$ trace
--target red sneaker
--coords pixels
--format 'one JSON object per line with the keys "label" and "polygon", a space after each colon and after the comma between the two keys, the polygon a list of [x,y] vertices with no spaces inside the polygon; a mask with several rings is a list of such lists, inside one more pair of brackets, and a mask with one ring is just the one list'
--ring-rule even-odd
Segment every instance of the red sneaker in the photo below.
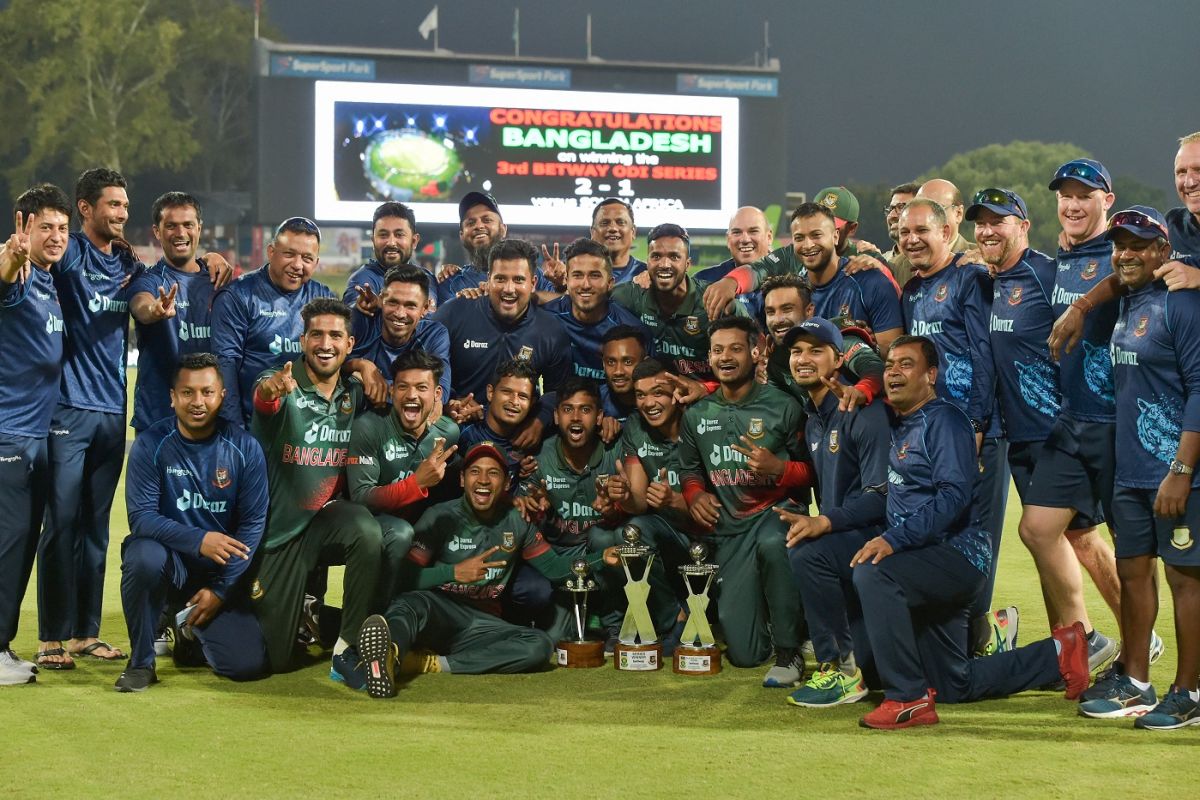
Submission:
{"label": "red sneaker", "polygon": [[920,725],[931,725],[939,722],[935,706],[936,690],[930,689],[925,697],[906,702],[886,700],[877,708],[860,719],[859,723],[862,727],[887,730],[900,729]]}
{"label": "red sneaker", "polygon": [[1088,687],[1090,679],[1089,660],[1089,650],[1087,636],[1081,622],[1077,621],[1073,625],[1059,627],[1052,630],[1052,637],[1061,644],[1058,656],[1059,671],[1066,685],[1065,696],[1067,700],[1076,700]]}

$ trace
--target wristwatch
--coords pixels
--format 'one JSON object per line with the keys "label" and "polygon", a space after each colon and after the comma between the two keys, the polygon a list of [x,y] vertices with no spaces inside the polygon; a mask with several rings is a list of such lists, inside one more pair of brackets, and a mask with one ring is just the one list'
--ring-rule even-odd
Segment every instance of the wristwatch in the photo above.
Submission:
{"label": "wristwatch", "polygon": [[1194,471],[1193,467],[1187,465],[1173,458],[1169,464],[1169,472],[1178,475],[1192,475]]}

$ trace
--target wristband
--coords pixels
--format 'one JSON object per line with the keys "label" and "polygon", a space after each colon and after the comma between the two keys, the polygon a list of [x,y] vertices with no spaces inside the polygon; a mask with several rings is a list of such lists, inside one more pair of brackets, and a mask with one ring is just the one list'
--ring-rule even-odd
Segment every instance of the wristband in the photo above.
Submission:
{"label": "wristband", "polygon": [[1086,315],[1094,309],[1094,305],[1084,295],[1074,300],[1070,305],[1070,307],[1077,309],[1084,315]]}

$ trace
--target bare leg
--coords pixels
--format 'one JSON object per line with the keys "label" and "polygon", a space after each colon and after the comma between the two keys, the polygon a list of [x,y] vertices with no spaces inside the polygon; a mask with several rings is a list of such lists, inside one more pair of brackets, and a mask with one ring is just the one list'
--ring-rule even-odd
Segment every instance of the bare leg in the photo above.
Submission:
{"label": "bare leg", "polygon": [[1067,531],[1066,536],[1080,565],[1086,570],[1104,601],[1113,613],[1115,619],[1121,620],[1120,588],[1114,554],[1111,544],[1111,529],[1109,539],[1099,533],[1097,527],[1081,531]]}
{"label": "bare leg", "polygon": [[1025,506],[1019,526],[1019,535],[1034,559],[1041,582],[1051,628],[1070,624],[1081,621],[1089,633],[1093,629],[1083,601],[1082,579],[1077,558],[1064,532],[1074,515],[1074,510],[1037,506]]}
{"label": "bare leg", "polygon": [[1126,637],[1124,641],[1144,643],[1140,646],[1123,648],[1121,662],[1126,674],[1140,681],[1149,681],[1149,655],[1147,646],[1158,610],[1157,579],[1157,556],[1138,556],[1118,560],[1117,565],[1121,588],[1122,630]]}
{"label": "bare leg", "polygon": [[1200,665],[1200,619],[1200,567],[1182,567],[1166,565],[1166,575],[1173,597],[1178,653],[1177,671],[1174,680],[1176,686],[1190,690],[1196,690]]}

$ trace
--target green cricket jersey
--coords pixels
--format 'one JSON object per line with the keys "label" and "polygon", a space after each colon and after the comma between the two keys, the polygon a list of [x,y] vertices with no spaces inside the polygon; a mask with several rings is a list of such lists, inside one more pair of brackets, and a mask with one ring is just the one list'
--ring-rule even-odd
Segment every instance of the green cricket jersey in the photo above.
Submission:
{"label": "green cricket jersey", "polygon": [[[660,469],[666,469],[668,485],[676,492],[682,491],[681,474],[678,451],[678,440],[672,441],[665,438],[654,428],[646,424],[638,412],[628,418],[623,427],[622,435],[617,445],[624,459],[637,458],[651,483],[657,481]],[[681,530],[690,530],[693,525],[689,514],[681,516],[675,511],[668,509],[655,511]]]}
{"label": "green cricket jersey", "polygon": [[[357,380],[341,378],[328,401],[311,382],[301,356],[293,362],[293,376],[298,388],[270,404],[260,404],[255,397],[251,432],[262,446],[266,456],[270,504],[262,546],[268,550],[284,545],[302,533],[318,510],[330,501],[343,495],[345,487],[345,467],[354,416],[363,399],[363,388]],[[256,384],[274,374],[278,370],[270,369],[259,374]]]}
{"label": "green cricket jersey", "polygon": [[722,512],[715,531],[719,535],[734,535],[744,533],[752,527],[757,516],[787,497],[787,490],[776,477],[760,475],[747,469],[745,456],[733,449],[733,445],[745,447],[740,437],[745,434],[754,444],[766,448],[784,461],[801,461],[805,454],[801,406],[792,397],[776,388],[755,382],[742,402],[731,403],[724,400],[720,390],[699,401],[684,412],[678,449],[682,481],[685,488],[691,484],[715,495],[720,502]]}
{"label": "green cricket jersey", "polygon": [[[416,582],[418,589],[436,589],[474,602],[491,613],[498,613],[500,598],[522,560],[528,562],[555,584],[563,583],[571,574],[571,561],[553,550],[533,523],[526,522],[515,507],[510,506],[491,523],[481,521],[464,497],[434,505],[425,512],[415,526],[414,542],[407,557],[422,568]],[[500,548],[487,560],[508,562],[502,567],[492,567],[482,580],[469,584],[458,583],[454,578],[454,566],[494,547]],[[591,560],[593,570],[598,569],[603,557],[598,552]]]}
{"label": "green cricket jersey", "polygon": [[[709,319],[704,309],[703,294],[709,283],[688,276],[686,280],[687,292],[678,309],[671,316],[664,316],[652,290],[640,287],[630,281],[613,288],[612,299],[639,317],[654,335],[654,351],[661,360],[671,363],[678,374],[699,380],[712,381],[713,376],[708,360],[709,341],[708,336]],[[734,303],[734,315],[747,315],[740,304]]]}
{"label": "green cricket jersey", "polygon": [[352,500],[366,506],[374,512],[396,513],[404,506],[402,515],[411,520],[417,518],[428,504],[422,502],[429,494],[410,480],[411,487],[391,487],[411,477],[422,461],[431,454],[437,438],[444,438],[446,449],[458,444],[460,429],[450,416],[443,416],[429,424],[419,439],[415,439],[403,429],[395,411],[389,406],[386,413],[371,411],[359,415],[353,425],[346,468],[349,492]]}
{"label": "green cricket jersey", "polygon": [[795,253],[794,246],[789,243],[752,262],[746,266],[754,275],[754,289],[758,289],[766,278],[773,276],[790,274],[805,275],[806,270]]}
{"label": "green cricket jersey", "polygon": [[537,457],[539,468],[530,481],[545,480],[549,507],[542,529],[548,541],[556,548],[576,547],[587,543],[589,529],[603,520],[602,516],[591,506],[597,496],[596,483],[607,479],[616,472],[616,462],[621,452],[616,447],[608,448],[597,438],[594,444],[594,450],[582,472],[577,472],[567,461],[562,449],[561,437],[555,435],[545,441]]}

